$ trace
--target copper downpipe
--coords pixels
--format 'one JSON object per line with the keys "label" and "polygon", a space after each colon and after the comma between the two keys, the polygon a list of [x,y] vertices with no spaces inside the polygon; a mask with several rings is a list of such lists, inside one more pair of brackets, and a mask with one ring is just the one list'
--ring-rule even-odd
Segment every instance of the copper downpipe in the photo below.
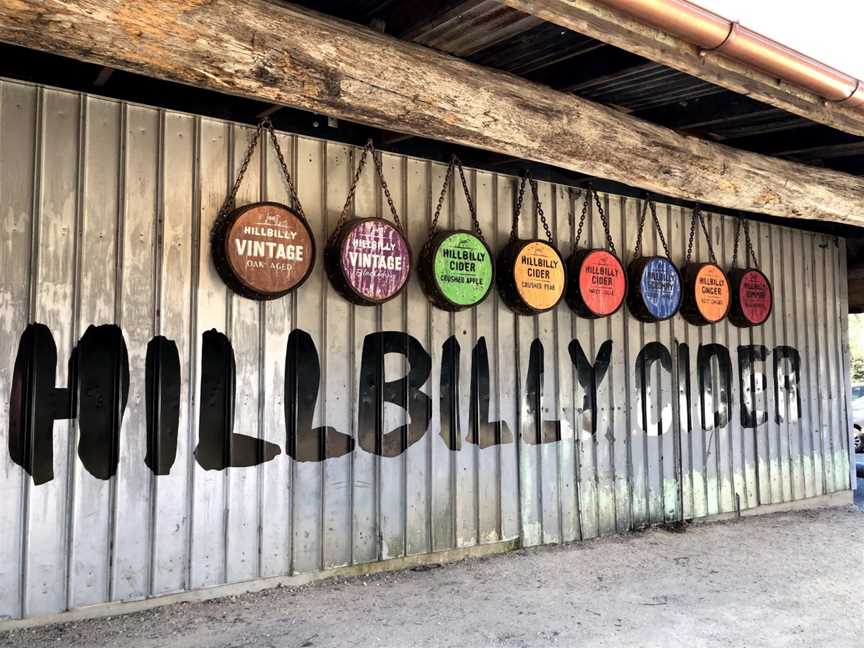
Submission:
{"label": "copper downpipe", "polygon": [[643,21],[672,34],[706,51],[713,51],[751,66],[784,81],[807,89],[831,102],[843,103],[857,110],[864,111],[864,82],[838,71],[741,25],[685,0],[599,0],[604,4],[627,13]]}

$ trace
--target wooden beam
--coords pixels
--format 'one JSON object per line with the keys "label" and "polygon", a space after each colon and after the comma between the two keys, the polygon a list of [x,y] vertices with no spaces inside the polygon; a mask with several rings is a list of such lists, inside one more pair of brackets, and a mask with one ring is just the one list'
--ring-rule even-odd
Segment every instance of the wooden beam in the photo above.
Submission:
{"label": "wooden beam", "polygon": [[675,36],[639,21],[596,0],[500,0],[508,6],[637,54],[654,61],[808,119],[851,133],[864,136],[864,114],[841,104],[827,102],[817,95],[804,89],[789,84],[717,53],[705,52]]}
{"label": "wooden beam", "polygon": [[734,149],[679,134],[564,93],[476,65],[351,24],[290,5],[259,0],[151,0],[145,4],[126,0],[0,0],[0,40],[130,71],[434,139],[479,148],[613,180],[677,198],[784,217],[813,219],[864,226],[864,186],[859,178]]}

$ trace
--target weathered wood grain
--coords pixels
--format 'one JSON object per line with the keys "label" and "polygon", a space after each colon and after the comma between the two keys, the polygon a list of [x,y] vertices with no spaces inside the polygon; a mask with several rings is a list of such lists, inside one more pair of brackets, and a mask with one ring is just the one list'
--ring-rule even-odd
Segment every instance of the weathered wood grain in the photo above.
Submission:
{"label": "weathered wood grain", "polygon": [[828,126],[858,135],[864,135],[864,113],[839,103],[828,102],[814,92],[783,82],[768,74],[715,52],[703,52],[696,46],[594,0],[501,0],[505,5],[581,33],[730,90],[743,94],[772,106]]}
{"label": "weathered wood grain", "polygon": [[346,23],[289,5],[252,0],[239,4],[225,0],[154,0],[144,5],[121,0],[1,0],[0,5],[0,40],[182,83],[286,105],[385,128],[494,151],[618,181],[675,197],[780,216],[864,225],[864,188],[859,178],[737,150],[679,134],[569,95]]}

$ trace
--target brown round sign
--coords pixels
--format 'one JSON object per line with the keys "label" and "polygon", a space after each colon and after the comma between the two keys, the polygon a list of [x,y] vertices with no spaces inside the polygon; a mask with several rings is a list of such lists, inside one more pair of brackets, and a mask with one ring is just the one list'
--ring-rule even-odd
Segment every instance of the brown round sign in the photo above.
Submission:
{"label": "brown round sign", "polygon": [[214,229],[212,245],[215,264],[220,275],[229,287],[237,293],[250,298],[264,300],[283,296],[303,283],[312,271],[315,261],[315,243],[310,229],[305,219],[295,211],[279,203],[263,202],[248,205],[234,210]]}

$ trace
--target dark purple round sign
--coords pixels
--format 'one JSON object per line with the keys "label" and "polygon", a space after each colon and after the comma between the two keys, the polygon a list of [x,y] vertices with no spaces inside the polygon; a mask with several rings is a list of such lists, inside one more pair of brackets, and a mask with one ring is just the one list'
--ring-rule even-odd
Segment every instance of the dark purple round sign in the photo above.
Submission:
{"label": "dark purple round sign", "polygon": [[409,248],[401,232],[389,222],[381,219],[365,219],[356,223],[344,237],[341,248],[341,266],[344,277],[353,291],[366,300],[378,303],[388,300],[397,294],[407,281],[410,272],[411,256]]}

